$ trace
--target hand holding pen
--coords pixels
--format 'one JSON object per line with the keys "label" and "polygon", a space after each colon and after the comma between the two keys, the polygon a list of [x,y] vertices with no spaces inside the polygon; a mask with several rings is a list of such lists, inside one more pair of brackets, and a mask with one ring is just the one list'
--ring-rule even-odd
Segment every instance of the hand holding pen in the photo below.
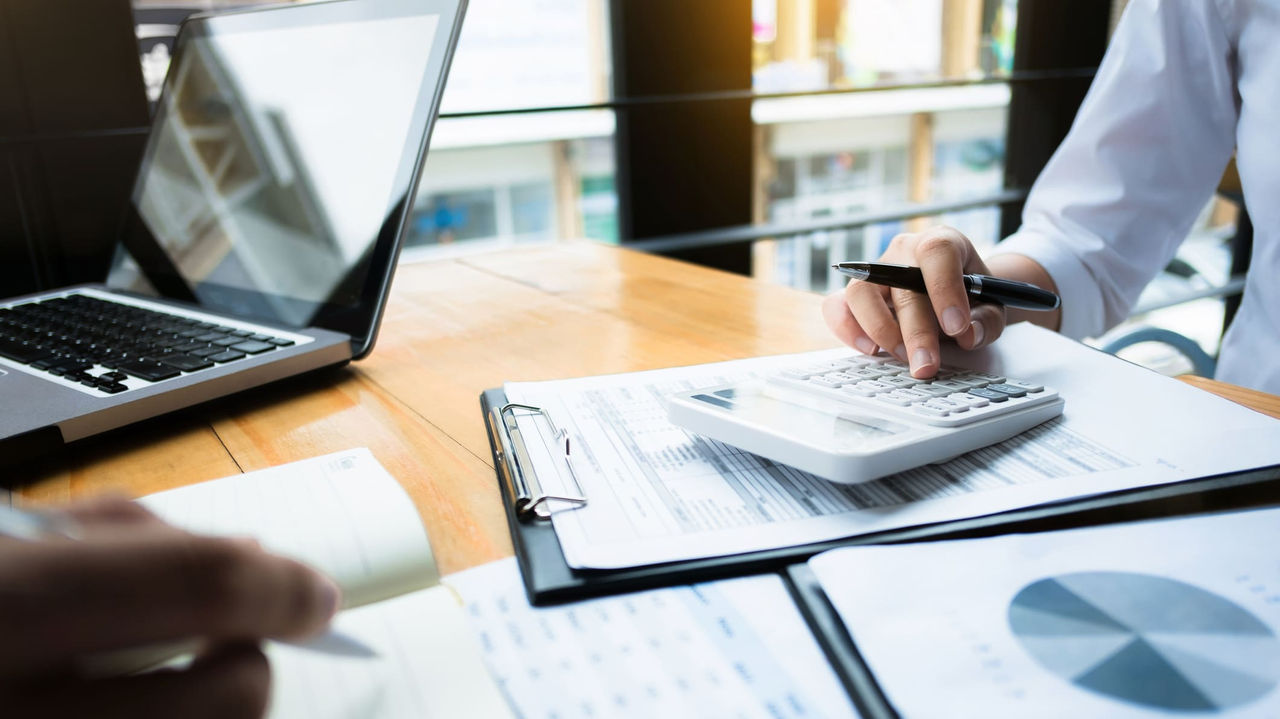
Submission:
{"label": "hand holding pen", "polygon": [[1017,254],[994,256],[989,267],[966,237],[952,228],[938,227],[920,233],[897,235],[878,263],[843,263],[834,267],[855,279],[841,292],[827,296],[823,306],[824,317],[837,338],[869,355],[883,348],[910,365],[913,377],[932,377],[941,365],[940,332],[965,350],[987,345],[999,337],[1008,321],[1029,320],[1056,330],[1061,316],[1052,280],[1036,262]]}
{"label": "hand holding pen", "polygon": [[[339,590],[329,580],[297,562],[268,554],[251,541],[196,536],[168,525],[137,504],[121,499],[103,499],[48,513],[23,512],[0,504],[0,655],[0,696],[5,716],[83,717],[260,717],[268,701],[269,668],[256,643],[263,638],[297,638],[314,634],[326,626],[340,603]],[[84,658],[193,640],[199,651],[190,666],[125,676],[98,676],[87,671]]]}

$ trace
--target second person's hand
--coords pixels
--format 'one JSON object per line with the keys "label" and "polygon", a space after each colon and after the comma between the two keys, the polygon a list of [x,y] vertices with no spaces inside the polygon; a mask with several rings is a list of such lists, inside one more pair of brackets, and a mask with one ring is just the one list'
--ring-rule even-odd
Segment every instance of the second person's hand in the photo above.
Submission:
{"label": "second person's hand", "polygon": [[1002,333],[1007,321],[1005,309],[997,304],[971,304],[961,276],[966,273],[993,274],[969,240],[956,229],[940,226],[918,233],[900,234],[893,239],[879,261],[920,267],[928,294],[886,287],[856,280],[850,282],[843,291],[830,294],[823,303],[823,314],[828,325],[840,340],[866,354],[873,354],[882,347],[909,365],[914,378],[934,377],[941,364],[940,332],[964,349],[974,349],[993,342]]}

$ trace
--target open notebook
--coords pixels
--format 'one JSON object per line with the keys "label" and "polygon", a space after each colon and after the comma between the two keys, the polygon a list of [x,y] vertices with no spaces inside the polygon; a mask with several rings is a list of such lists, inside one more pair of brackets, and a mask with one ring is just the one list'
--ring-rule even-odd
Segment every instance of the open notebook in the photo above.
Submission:
{"label": "open notebook", "polygon": [[366,449],[357,449],[151,495],[139,501],[168,521],[196,533],[255,536],[267,550],[303,561],[332,577],[343,588],[345,609],[334,619],[332,632],[306,647],[269,642],[267,650],[274,673],[270,717],[361,717],[442,716],[510,717],[511,713],[485,667],[460,600],[450,588],[441,584],[421,520],[406,493]]}

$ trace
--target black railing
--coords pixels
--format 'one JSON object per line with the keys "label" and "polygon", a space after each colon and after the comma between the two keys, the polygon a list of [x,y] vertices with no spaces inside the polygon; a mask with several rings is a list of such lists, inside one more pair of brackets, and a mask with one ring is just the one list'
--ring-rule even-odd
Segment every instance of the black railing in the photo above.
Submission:
{"label": "black railing", "polygon": [[764,239],[783,238],[820,232],[856,228],[874,224],[935,215],[980,207],[1001,206],[1024,201],[1028,192],[1021,189],[1011,189],[961,200],[905,204],[883,209],[801,221],[753,224],[644,239],[626,243],[627,247],[649,252],[667,252],[748,243]]}

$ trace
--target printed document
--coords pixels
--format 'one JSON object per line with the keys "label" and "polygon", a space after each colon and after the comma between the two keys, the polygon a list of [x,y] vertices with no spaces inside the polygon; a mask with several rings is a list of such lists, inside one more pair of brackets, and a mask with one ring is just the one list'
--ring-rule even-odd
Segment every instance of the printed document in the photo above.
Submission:
{"label": "printed document", "polygon": [[784,719],[858,717],[855,710],[778,575],[765,575],[634,593],[536,609],[527,603],[515,559],[508,559],[452,575],[445,579],[465,600],[486,664],[522,719],[571,719],[595,717],[690,719],[721,717]]}
{"label": "printed document", "polygon": [[1023,322],[1008,328],[998,343],[979,352],[946,354],[946,362],[1053,386],[1067,402],[1063,416],[1006,441],[937,465],[929,465],[866,484],[839,485],[679,429],[666,420],[665,397],[678,391],[743,380],[782,367],[852,354],[848,349],[571,380],[506,384],[509,401],[543,408],[556,426],[570,433],[571,456],[568,464],[550,423],[535,413],[519,412],[519,425],[544,491],[574,494],[569,467],[590,501],[584,508],[555,510],[552,520],[569,565],[578,568],[619,568],[799,545],[903,527],[978,516],[1091,494],[1153,485],[1280,463],[1279,421]]}
{"label": "printed document", "polygon": [[896,546],[851,547],[820,554],[809,563],[887,698],[903,718],[994,719],[1109,717],[1117,719],[1205,716],[1257,719],[1280,717],[1280,510],[1270,509],[1036,534]]}

